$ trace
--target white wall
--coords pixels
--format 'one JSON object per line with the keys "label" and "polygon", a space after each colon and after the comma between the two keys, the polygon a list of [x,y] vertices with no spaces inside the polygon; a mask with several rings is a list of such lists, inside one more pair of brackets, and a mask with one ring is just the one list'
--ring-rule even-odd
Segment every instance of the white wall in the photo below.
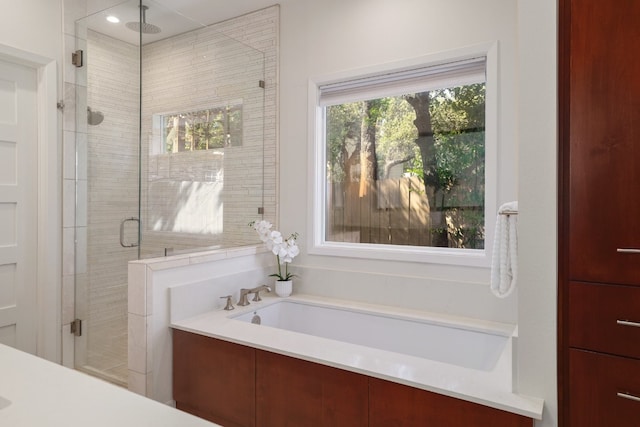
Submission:
{"label": "white wall", "polygon": [[0,28],[0,43],[16,48],[54,59],[59,61],[62,56],[62,8],[61,1],[55,0],[22,0],[4,4],[2,24]]}
{"label": "white wall", "polygon": [[520,284],[518,311],[519,315],[519,370],[520,393],[545,397],[545,409],[541,426],[554,426],[558,423],[556,362],[557,242],[557,40],[556,32],[557,0],[519,0],[520,73],[519,82],[519,187],[520,205],[519,228]]}
{"label": "white wall", "polygon": [[60,77],[55,78],[54,74],[61,75],[62,45],[62,8],[61,1],[53,0],[23,0],[4,5],[0,30],[0,47],[8,46],[8,50],[17,49],[23,53],[18,55],[31,65],[40,67],[38,86],[39,93],[47,98],[46,105],[39,106],[41,115],[39,125],[48,129],[41,129],[39,149],[41,157],[39,161],[39,200],[41,213],[46,212],[46,216],[42,216],[38,238],[39,274],[42,278],[38,281],[38,311],[32,314],[38,318],[39,332],[37,346],[37,354],[55,361],[60,361],[60,257],[60,229],[58,224],[61,220],[60,208],[61,184],[56,178],[59,174],[60,154],[60,115],[54,114],[55,99],[61,92],[62,85]]}

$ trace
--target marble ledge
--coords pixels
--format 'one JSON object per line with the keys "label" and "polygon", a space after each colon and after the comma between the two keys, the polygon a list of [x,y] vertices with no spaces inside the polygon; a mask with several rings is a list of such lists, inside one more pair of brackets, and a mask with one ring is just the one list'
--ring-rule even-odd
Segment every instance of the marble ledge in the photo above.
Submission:
{"label": "marble ledge", "polygon": [[256,255],[267,252],[264,247],[256,245],[250,246],[237,247],[207,251],[176,255],[132,261],[128,264],[140,264],[145,265],[152,270],[156,271],[210,262],[247,256]]}

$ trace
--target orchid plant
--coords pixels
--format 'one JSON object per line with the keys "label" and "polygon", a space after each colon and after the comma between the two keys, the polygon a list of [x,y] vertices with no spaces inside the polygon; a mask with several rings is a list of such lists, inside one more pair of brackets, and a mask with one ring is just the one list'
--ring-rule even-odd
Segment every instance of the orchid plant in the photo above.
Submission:
{"label": "orchid plant", "polygon": [[[299,235],[295,232],[285,239],[280,231],[272,230],[273,225],[266,220],[252,221],[249,225],[255,229],[266,248],[276,255],[278,266],[278,272],[270,275],[270,277],[277,277],[279,281],[287,281],[292,279],[295,275],[288,272],[288,265],[300,252],[296,242]],[[282,271],[282,264],[284,264],[284,275]]]}

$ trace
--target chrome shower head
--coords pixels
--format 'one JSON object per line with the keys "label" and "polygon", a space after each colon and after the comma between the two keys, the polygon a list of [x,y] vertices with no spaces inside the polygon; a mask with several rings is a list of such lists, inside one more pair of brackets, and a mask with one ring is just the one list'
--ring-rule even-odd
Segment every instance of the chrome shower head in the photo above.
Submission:
{"label": "chrome shower head", "polygon": [[102,112],[98,111],[94,111],[89,107],[87,107],[87,121],[89,125],[93,125],[93,126],[101,124],[104,119],[104,115]]}
{"label": "chrome shower head", "polygon": [[150,24],[146,22],[146,11],[148,10],[148,6],[144,5],[140,5],[141,10],[142,18],[141,22],[128,22],[125,24],[128,29],[145,34],[156,34],[161,32],[161,29],[157,26]]}

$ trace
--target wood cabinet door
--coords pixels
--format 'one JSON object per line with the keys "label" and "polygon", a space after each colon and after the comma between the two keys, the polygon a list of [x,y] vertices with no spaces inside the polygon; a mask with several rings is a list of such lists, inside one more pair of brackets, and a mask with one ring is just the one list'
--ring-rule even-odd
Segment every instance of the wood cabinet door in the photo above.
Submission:
{"label": "wood cabinet door", "polygon": [[368,392],[367,394],[368,377],[354,373],[265,351],[257,350],[256,355],[256,423],[257,427],[303,427],[363,427],[367,426]]}
{"label": "wood cabinet door", "polygon": [[601,427],[605,426],[626,427],[638,427],[640,423],[640,360],[626,358],[581,350],[571,349],[569,360],[570,371],[569,414],[569,420],[568,427]]}
{"label": "wood cabinet door", "polygon": [[383,380],[370,378],[369,387],[369,427],[376,427],[472,427],[532,427],[534,424],[532,419],[526,417],[473,403]]}
{"label": "wood cabinet door", "polygon": [[569,334],[568,338],[570,347],[592,350],[640,359],[640,287],[634,286],[610,285],[589,283],[569,282]]}
{"label": "wood cabinet door", "polygon": [[640,249],[640,56],[638,50],[640,43],[640,2],[636,0],[603,1],[599,0],[571,0],[570,21],[563,21],[562,25],[569,25],[569,40],[570,58],[569,73],[560,84],[569,85],[569,126],[568,130],[569,148],[568,164],[562,166],[569,172],[569,279],[583,281],[640,285],[640,253],[619,252],[619,249]]}
{"label": "wood cabinet door", "polygon": [[252,348],[200,335],[173,329],[173,393],[177,408],[227,427],[255,427],[255,350]]}

